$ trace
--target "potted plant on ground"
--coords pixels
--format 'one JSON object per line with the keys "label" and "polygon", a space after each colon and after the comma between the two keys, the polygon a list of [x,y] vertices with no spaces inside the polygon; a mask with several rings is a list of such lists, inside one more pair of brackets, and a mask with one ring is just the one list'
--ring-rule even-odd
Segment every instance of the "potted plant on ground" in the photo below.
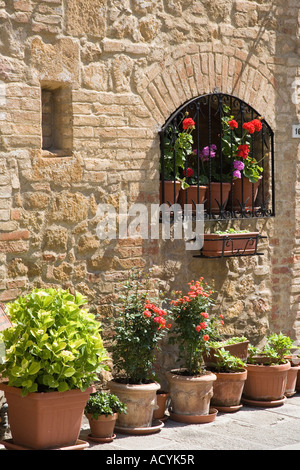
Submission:
{"label": "potted plant on ground", "polygon": [[245,363],[239,358],[230,354],[230,352],[225,350],[225,348],[218,348],[215,352],[216,363],[208,368],[216,375],[217,379],[213,384],[213,395],[211,401],[211,405],[219,411],[226,412],[234,412],[238,410],[242,407],[241,400],[244,384],[247,377],[246,363]]}
{"label": "potted plant on ground", "polygon": [[36,289],[6,306],[12,326],[1,333],[6,350],[5,361],[0,366],[0,370],[7,383],[1,383],[0,388],[4,393],[7,401],[12,442],[3,444],[15,448],[45,449],[76,446],[80,430],[84,408],[90,394],[93,390],[92,384],[98,377],[98,372],[105,367],[107,357],[100,334],[100,325],[84,306],[87,300],[79,293],[72,294],[63,289]]}
{"label": "potted plant on ground", "polygon": [[208,345],[209,347],[209,351],[204,353],[204,361],[207,366],[214,366],[218,359],[218,352],[220,348],[222,348],[229,352],[231,355],[241,359],[242,361],[247,362],[248,353],[249,341],[245,336],[237,337],[232,337],[225,340],[217,341],[209,341]]}
{"label": "potted plant on ground", "polygon": [[97,391],[89,396],[84,412],[89,422],[91,433],[88,437],[91,441],[107,443],[112,441],[115,437],[114,430],[118,414],[126,413],[127,406],[119,400],[117,396],[105,391]]}
{"label": "potted plant on ground", "polygon": [[171,301],[173,313],[173,332],[169,343],[178,345],[179,355],[179,361],[183,361],[184,367],[167,372],[166,377],[169,383],[170,390],[171,408],[170,417],[175,421],[200,423],[212,421],[216,414],[216,410],[210,410],[210,401],[213,391],[213,383],[216,379],[216,375],[205,369],[203,354],[206,349],[209,339],[218,339],[218,322],[224,323],[222,319],[218,319],[207,312],[213,304],[212,296],[213,292],[203,281],[203,277],[198,281],[189,283],[189,290],[185,296],[179,291],[180,296],[175,300]]}
{"label": "potted plant on ground", "polygon": [[170,326],[167,312],[160,307],[158,295],[155,299],[151,299],[149,289],[151,280],[141,272],[132,272],[129,279],[119,291],[119,299],[122,303],[116,305],[116,315],[113,321],[113,327],[114,335],[111,348],[113,363],[113,380],[108,383],[109,390],[121,399],[127,406],[127,413],[119,416],[116,425],[116,430],[128,433],[148,433],[160,430],[162,423],[153,424],[153,411],[156,407],[156,393],[160,386],[153,378],[152,370],[159,343]]}
{"label": "potted plant on ground", "polygon": [[261,406],[270,407],[282,405],[286,401],[285,393],[287,378],[287,373],[291,366],[290,362],[284,357],[290,353],[290,348],[294,343],[287,335],[273,333],[267,337],[267,341],[263,349],[259,350],[251,345],[249,348],[249,352],[247,364],[247,379],[244,388],[242,400],[244,403],[253,406]]}
{"label": "potted plant on ground", "polygon": [[154,419],[161,420],[165,421],[168,417],[165,413],[169,396],[168,392],[161,389],[157,391],[156,396],[156,401],[157,407],[158,408],[154,409],[153,416]]}

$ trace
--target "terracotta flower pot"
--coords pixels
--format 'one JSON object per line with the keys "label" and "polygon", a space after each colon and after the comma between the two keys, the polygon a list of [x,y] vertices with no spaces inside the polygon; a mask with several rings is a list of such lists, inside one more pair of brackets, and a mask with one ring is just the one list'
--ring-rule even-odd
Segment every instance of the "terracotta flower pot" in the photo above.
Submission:
{"label": "terracotta flower pot", "polygon": [[[248,361],[247,360],[248,354],[249,341],[248,340],[246,341],[242,341],[237,343],[229,344],[223,346],[219,346],[221,347],[228,351],[232,355],[239,358],[244,362]],[[207,366],[213,366],[217,363],[217,358],[215,354],[217,349],[215,348],[210,348],[209,352],[208,353],[204,352],[203,357],[204,361]]]}
{"label": "terracotta flower pot", "polygon": [[291,363],[291,367],[288,371],[287,376],[287,380],[285,392],[285,396],[289,397],[293,396],[296,392],[296,386],[298,374],[299,369],[300,371],[300,366],[295,366],[292,364]]}
{"label": "terracotta flower pot", "polygon": [[210,234],[204,234],[204,240],[202,249],[202,253],[204,256],[211,257],[228,256],[237,255],[241,254],[246,255],[254,254],[256,249],[259,232],[248,232],[246,233],[218,234],[214,233]]}
{"label": "terracotta flower pot", "polygon": [[[260,179],[255,183],[251,183],[248,178],[243,177],[234,181],[233,186],[233,211],[241,211],[241,204],[246,204],[245,207],[246,211],[252,210],[253,202],[255,203],[257,196],[260,183]],[[231,207],[231,193],[229,196],[229,201],[228,206],[230,210]]]}
{"label": "terracotta flower pot", "polygon": [[114,434],[114,430],[118,414],[116,413],[107,416],[103,415],[98,416],[98,418],[94,419],[91,414],[87,413],[87,417],[89,422],[91,433],[90,438],[94,440],[102,441],[107,442],[113,440]]}
{"label": "terracotta flower pot", "polygon": [[217,378],[217,379],[213,384],[213,395],[211,401],[212,406],[220,411],[224,411],[228,412],[237,411],[241,406],[241,399],[244,386],[247,376],[247,369],[239,372],[228,372],[224,373],[218,372],[214,372]]}
{"label": "terracotta flower pot", "polygon": [[[162,198],[162,185],[163,183],[164,185],[164,203],[174,205],[172,204],[177,203],[180,189],[182,184],[178,181],[168,181],[164,181],[164,183],[161,180],[160,185],[160,204],[162,204],[163,203]],[[175,185],[175,200],[174,197],[174,183]]]}
{"label": "terracotta flower pot", "polygon": [[203,204],[205,199],[206,195],[207,186],[199,186],[199,201],[198,198],[198,185],[190,185],[188,188],[184,189],[181,188],[179,193],[178,202],[182,207],[184,210],[184,205],[187,204],[191,205],[191,210],[196,211],[196,209],[195,205],[198,204]]}
{"label": "terracotta flower pot", "polygon": [[300,369],[297,374],[296,389],[297,392],[300,392]]}
{"label": "terracotta flower pot", "polygon": [[156,395],[157,403],[157,409],[154,409],[153,416],[154,419],[156,419],[160,420],[165,419],[166,414],[165,416],[166,406],[167,400],[169,396],[169,393],[162,392],[158,391]]}
{"label": "terracotta flower pot", "polygon": [[116,426],[119,428],[124,428],[135,429],[151,427],[153,419],[153,412],[156,407],[156,393],[160,386],[159,384],[155,382],[147,384],[132,384],[120,383],[113,380],[108,383],[108,386],[112,394],[115,394],[121,401],[127,405],[127,410],[126,414],[122,413],[118,415]]}
{"label": "terracotta flower pot", "polygon": [[285,393],[288,371],[291,366],[289,361],[288,363],[275,365],[251,364],[247,364],[247,379],[244,386],[243,395],[243,400],[245,403],[260,406],[274,406],[281,405],[285,400]]}
{"label": "terracotta flower pot", "polygon": [[6,400],[8,405],[8,415],[10,428],[14,445],[36,450],[49,449],[72,446],[76,444],[81,428],[81,424],[85,406],[90,394],[95,390],[92,386],[83,392],[79,389],[69,390],[65,392],[31,393],[24,397],[21,396],[21,389],[0,383],[0,389],[4,391]]}
{"label": "terracotta flower pot", "polygon": [[178,415],[181,422],[185,416],[189,422],[189,416],[208,416],[210,411],[210,401],[213,394],[213,384],[216,379],[216,375],[207,370],[204,374],[196,376],[189,376],[181,374],[182,370],[180,369],[175,369],[166,373],[166,377],[169,383],[172,412],[171,418],[176,420],[176,415]]}
{"label": "terracotta flower pot", "polygon": [[231,183],[227,183],[225,182],[221,183],[217,182],[212,182],[208,185],[206,193],[206,198],[205,207],[208,211],[210,207],[211,213],[218,213],[220,210],[220,206],[225,207],[228,200],[229,195],[231,187]]}

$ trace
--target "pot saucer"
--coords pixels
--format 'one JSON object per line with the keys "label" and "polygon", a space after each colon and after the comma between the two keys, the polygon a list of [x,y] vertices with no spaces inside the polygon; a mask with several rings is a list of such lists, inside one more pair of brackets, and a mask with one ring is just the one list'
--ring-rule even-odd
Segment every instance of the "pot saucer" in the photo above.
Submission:
{"label": "pot saucer", "polygon": [[138,435],[145,435],[155,433],[160,431],[164,425],[163,421],[157,420],[153,420],[152,425],[151,427],[141,427],[131,428],[121,427],[116,425],[115,427],[115,431],[121,433],[125,434]]}
{"label": "pot saucer", "polygon": [[242,403],[249,406],[264,407],[273,407],[280,406],[284,404],[286,400],[286,399],[285,395],[282,399],[276,400],[265,401],[261,400],[254,400],[242,397]]}
{"label": "pot saucer", "polygon": [[199,424],[213,422],[218,412],[219,411],[215,408],[210,408],[209,413],[208,415],[185,415],[177,414],[173,412],[170,410],[170,419],[179,422],[193,424]]}
{"label": "pot saucer", "polygon": [[8,440],[4,440],[0,441],[0,444],[4,445],[4,447],[8,450],[82,450],[88,447],[89,447],[89,443],[85,441],[81,440],[78,439],[74,445],[58,447],[56,447],[48,449],[33,449],[25,446],[14,444],[12,439],[6,439]]}
{"label": "pot saucer", "polygon": [[90,440],[99,443],[108,443],[113,441],[116,436],[116,434],[111,435],[113,436],[107,437],[95,437],[90,434],[88,436],[89,441]]}
{"label": "pot saucer", "polygon": [[242,408],[243,405],[241,403],[240,405],[230,406],[218,406],[214,405],[214,408],[221,412],[227,413],[230,412],[235,412]]}

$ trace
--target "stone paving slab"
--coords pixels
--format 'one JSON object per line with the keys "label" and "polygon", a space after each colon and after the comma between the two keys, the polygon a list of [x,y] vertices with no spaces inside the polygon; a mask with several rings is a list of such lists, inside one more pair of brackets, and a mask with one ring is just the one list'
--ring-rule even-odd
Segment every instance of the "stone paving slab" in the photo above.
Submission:
{"label": "stone paving slab", "polygon": [[[110,451],[114,453],[133,450],[142,451],[146,449],[155,451],[172,450],[194,451],[203,450],[300,450],[300,394],[296,394],[285,402],[282,406],[271,408],[260,408],[244,406],[238,411],[234,413],[218,413],[214,422],[203,424],[188,424],[178,423],[168,419],[159,433],[143,436],[136,436],[116,433],[116,437],[113,442],[105,444],[97,444],[89,441],[89,447],[85,450],[95,450]],[[88,440],[89,431],[88,421],[84,419],[80,438]]]}

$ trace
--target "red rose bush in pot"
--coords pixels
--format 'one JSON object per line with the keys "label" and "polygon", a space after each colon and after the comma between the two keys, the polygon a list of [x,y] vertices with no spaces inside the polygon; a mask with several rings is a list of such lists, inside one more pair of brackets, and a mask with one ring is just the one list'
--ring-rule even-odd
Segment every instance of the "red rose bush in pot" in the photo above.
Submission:
{"label": "red rose bush in pot", "polygon": [[119,416],[115,427],[123,432],[138,433],[140,428],[152,428],[153,412],[156,408],[156,392],[160,389],[160,385],[153,379],[153,365],[163,337],[171,326],[167,311],[161,308],[159,294],[152,300],[150,291],[151,281],[147,274],[134,271],[127,282],[120,286],[118,298],[120,302],[116,306],[115,316],[113,320],[112,356],[113,362],[113,378],[108,385],[111,392],[119,397],[127,406],[127,413]]}
{"label": "red rose bush in pot", "polygon": [[199,281],[188,283],[189,288],[187,293],[177,292],[178,297],[171,301],[173,321],[172,334],[169,339],[170,343],[178,346],[178,359],[184,367],[167,372],[166,377],[169,383],[171,404],[171,418],[177,421],[196,423],[207,422],[215,418],[216,410],[210,410],[210,402],[213,392],[213,383],[216,379],[216,375],[206,370],[203,357],[204,351],[208,349],[208,340],[219,339],[218,327],[223,320],[212,315],[208,311],[213,304],[212,296],[213,292],[201,277]]}

